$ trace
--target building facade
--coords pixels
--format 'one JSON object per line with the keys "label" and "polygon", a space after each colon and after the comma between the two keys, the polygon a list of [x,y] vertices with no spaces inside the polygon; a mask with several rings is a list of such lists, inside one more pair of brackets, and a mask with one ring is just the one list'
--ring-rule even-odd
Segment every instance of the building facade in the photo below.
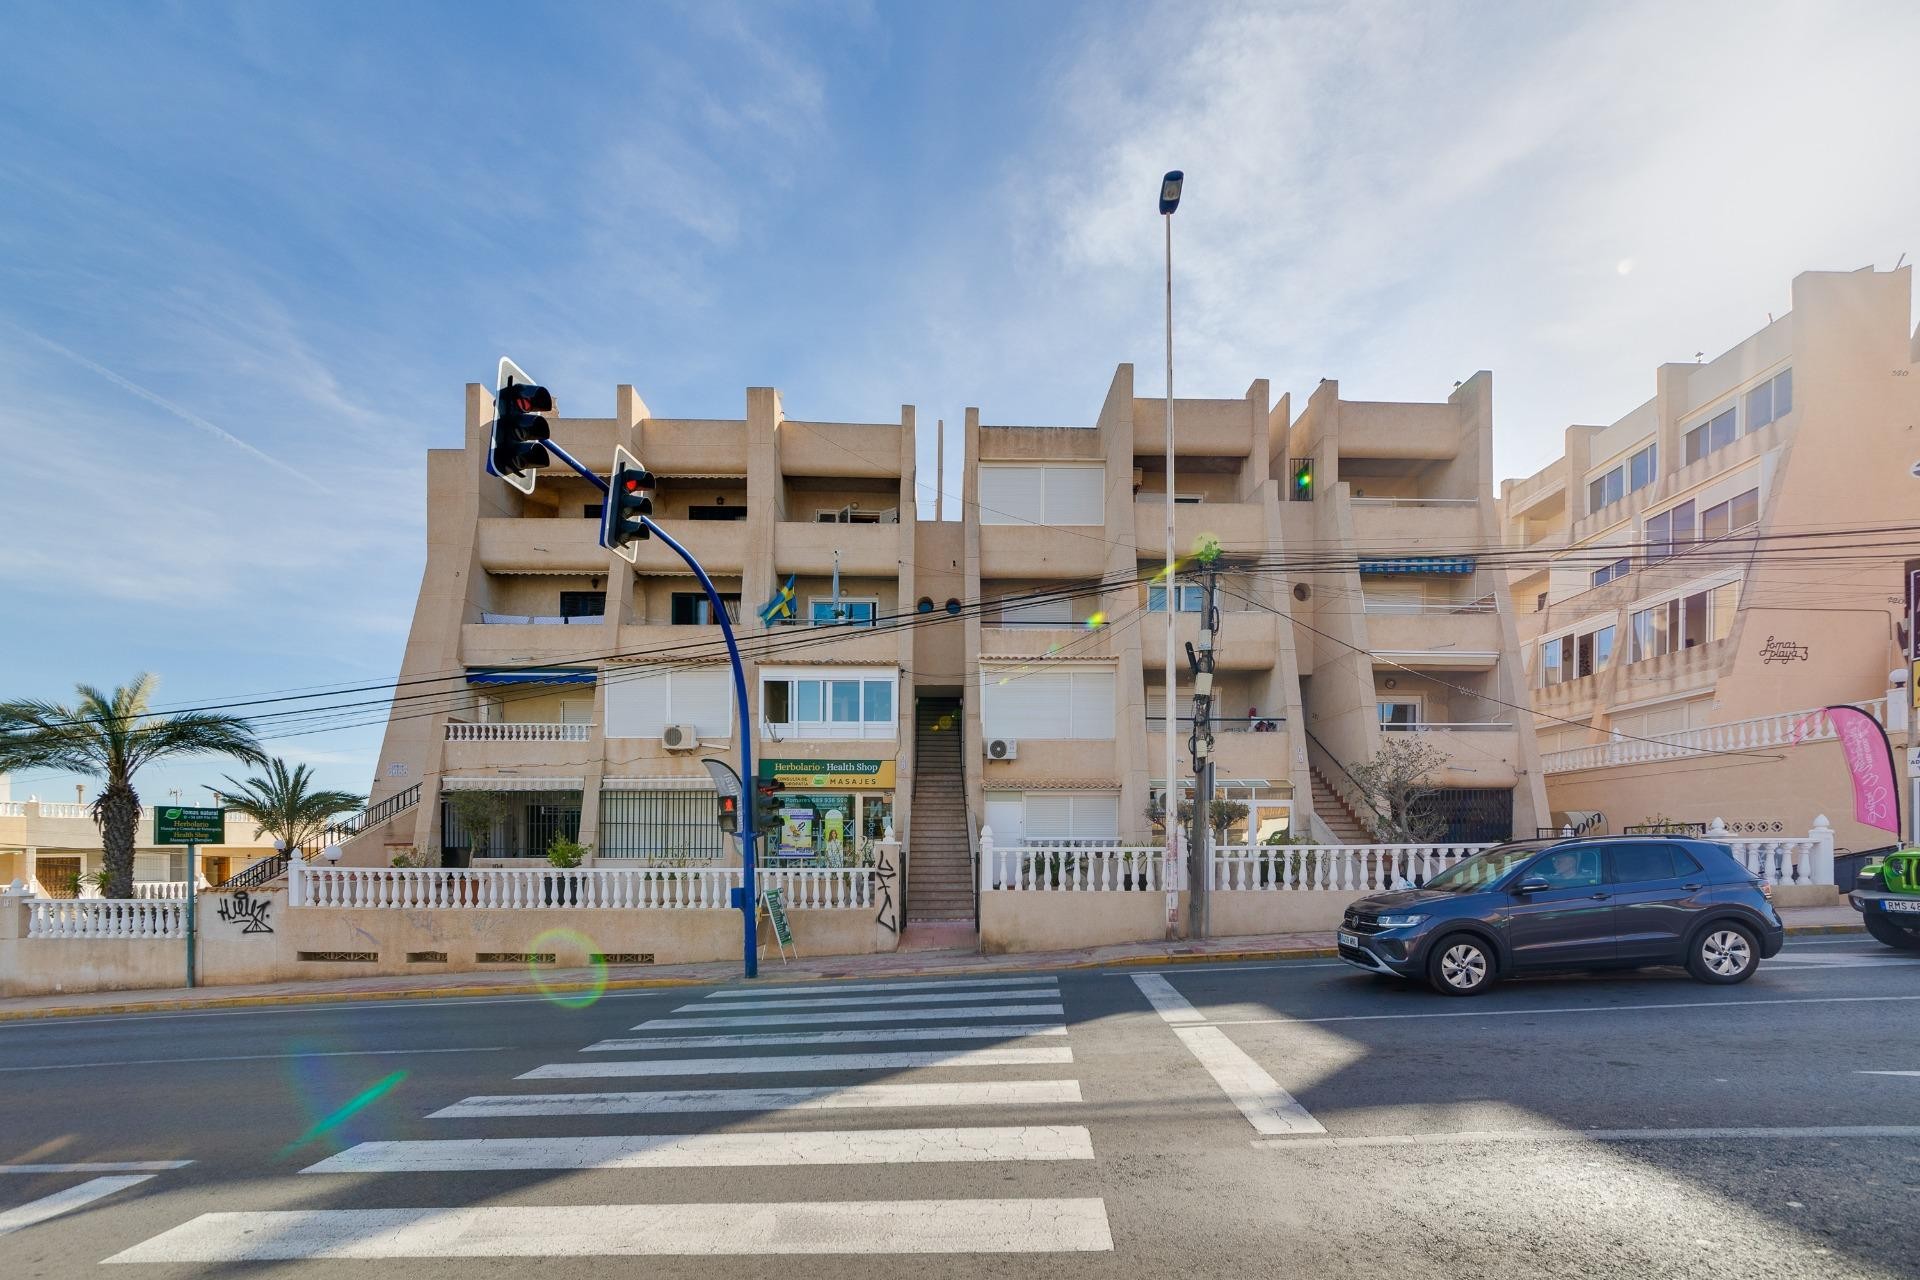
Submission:
{"label": "building facade", "polygon": [[1888,711],[1889,672],[1903,665],[1904,562],[1920,555],[1911,517],[1920,507],[1920,336],[1911,331],[1911,268],[1806,273],[1792,281],[1792,309],[1715,359],[1659,367],[1653,397],[1611,425],[1567,427],[1564,456],[1531,477],[1502,484],[1500,511],[1552,811],[1578,821],[1600,814],[1611,829],[1664,819],[1704,823],[1721,816],[1739,833],[1804,832],[1818,813],[1832,816],[1843,847],[1865,848],[1892,838],[1854,825],[1847,776],[1818,709],[1834,703],[1863,703],[1903,726],[1898,697]]}

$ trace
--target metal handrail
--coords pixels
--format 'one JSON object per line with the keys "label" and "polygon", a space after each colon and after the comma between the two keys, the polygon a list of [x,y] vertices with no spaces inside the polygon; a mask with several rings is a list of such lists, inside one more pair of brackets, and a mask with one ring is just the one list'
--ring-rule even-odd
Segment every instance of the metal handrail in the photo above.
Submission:
{"label": "metal handrail", "polygon": [[357,814],[339,822],[328,824],[323,831],[323,842],[330,844],[341,843],[401,812],[419,802],[423,785],[417,783],[412,786],[362,810]]}
{"label": "metal handrail", "polygon": [[215,888],[224,891],[234,891],[258,888],[285,873],[290,860],[289,854],[283,852],[273,854],[259,860],[221,882]]}

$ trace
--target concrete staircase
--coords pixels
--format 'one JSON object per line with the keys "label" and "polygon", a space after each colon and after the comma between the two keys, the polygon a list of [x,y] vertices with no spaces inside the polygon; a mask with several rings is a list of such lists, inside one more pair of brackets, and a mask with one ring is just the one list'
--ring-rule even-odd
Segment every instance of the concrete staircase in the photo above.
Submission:
{"label": "concrete staircase", "polygon": [[1342,843],[1364,844],[1373,842],[1373,838],[1333,787],[1317,768],[1310,768],[1314,811]]}
{"label": "concrete staircase", "polygon": [[919,698],[916,707],[916,740],[911,812],[907,851],[907,921],[972,921],[974,909],[973,854],[969,844],[965,804],[965,783],[961,749],[964,733],[959,698]]}

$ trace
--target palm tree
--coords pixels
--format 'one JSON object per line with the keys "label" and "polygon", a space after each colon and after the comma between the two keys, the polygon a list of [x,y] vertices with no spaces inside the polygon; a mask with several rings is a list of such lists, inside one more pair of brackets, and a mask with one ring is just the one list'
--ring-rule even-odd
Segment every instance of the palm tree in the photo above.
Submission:
{"label": "palm tree", "polygon": [[254,820],[259,833],[269,834],[283,842],[290,856],[297,856],[296,851],[318,838],[332,818],[343,812],[356,811],[362,806],[362,796],[340,790],[308,790],[312,774],[304,763],[290,770],[284,760],[276,757],[265,761],[266,777],[249,777],[243,782],[227,777],[232,789],[224,793],[227,807]]}
{"label": "palm tree", "polygon": [[156,678],[143,672],[130,683],[108,694],[88,685],[76,685],[77,701],[71,706],[31,699],[0,702],[0,773],[35,768],[57,769],[98,779],[103,784],[91,812],[102,834],[107,880],[104,897],[131,898],[134,850],[141,805],[132,780],[141,766],[167,758],[208,754],[229,755],[254,763],[265,761],[250,723],[241,718],[202,711],[159,716],[148,709]]}

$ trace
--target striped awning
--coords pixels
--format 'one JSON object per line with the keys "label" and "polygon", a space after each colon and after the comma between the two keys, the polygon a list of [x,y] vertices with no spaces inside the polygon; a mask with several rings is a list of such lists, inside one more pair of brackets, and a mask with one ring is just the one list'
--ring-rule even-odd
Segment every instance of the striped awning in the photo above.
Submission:
{"label": "striped awning", "polygon": [[601,785],[603,791],[646,791],[653,792],[712,791],[716,789],[711,777],[671,776],[667,777],[603,777]]}
{"label": "striped awning", "polygon": [[594,685],[596,678],[595,670],[585,668],[550,668],[522,667],[518,668],[469,668],[466,674],[469,684],[490,686],[513,685]]}
{"label": "striped awning", "polygon": [[1475,572],[1476,562],[1474,557],[1454,557],[1417,556],[1359,560],[1358,572],[1362,574],[1470,574]]}
{"label": "striped awning", "polygon": [[461,791],[512,792],[558,792],[581,791],[584,787],[584,777],[518,776],[491,776],[487,777],[443,777],[440,783],[442,792]]}

